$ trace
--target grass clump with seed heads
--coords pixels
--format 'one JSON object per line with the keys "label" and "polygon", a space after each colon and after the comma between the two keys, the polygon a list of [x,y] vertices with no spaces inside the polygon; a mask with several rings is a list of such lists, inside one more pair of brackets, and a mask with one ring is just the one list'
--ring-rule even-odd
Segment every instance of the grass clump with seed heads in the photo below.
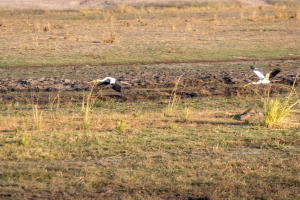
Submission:
{"label": "grass clump with seed heads", "polygon": [[168,116],[172,115],[173,112],[177,105],[180,100],[180,96],[179,96],[176,94],[178,86],[180,82],[180,80],[184,74],[182,74],[177,80],[175,83],[175,85],[172,91],[171,97],[170,97],[168,105],[163,111],[163,116]]}
{"label": "grass clump with seed heads", "polygon": [[[293,84],[293,86],[288,96],[281,98],[279,98],[271,99],[269,95],[270,89],[269,89],[267,97],[263,100],[264,115],[263,122],[262,122],[264,126],[271,128],[275,126],[281,126],[283,121],[285,117],[289,115],[293,107],[300,103],[300,100],[298,100],[298,96],[295,90]],[[294,85],[296,81],[296,79],[295,78]]]}
{"label": "grass clump with seed heads", "polygon": [[32,110],[32,119],[33,117],[34,126],[35,130],[40,130],[42,125],[42,111],[40,112],[38,112],[38,107],[37,105],[33,105]]}

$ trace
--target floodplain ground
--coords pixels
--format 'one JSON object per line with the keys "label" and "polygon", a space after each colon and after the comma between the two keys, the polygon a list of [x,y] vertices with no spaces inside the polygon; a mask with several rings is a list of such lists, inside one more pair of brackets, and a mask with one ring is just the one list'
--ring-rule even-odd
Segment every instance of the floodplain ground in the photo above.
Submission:
{"label": "floodplain ground", "polygon": [[[237,199],[300,199],[300,107],[298,103],[278,126],[267,127],[262,124],[264,101],[269,90],[272,99],[286,97],[294,82],[297,90],[300,82],[295,81],[299,67],[299,21],[298,16],[299,4],[275,5],[265,8],[247,8],[242,5],[206,4],[181,7],[114,7],[111,11],[88,10],[62,12],[52,11],[2,11],[1,40],[0,73],[0,198],[17,199]],[[90,95],[91,85],[85,82],[105,76],[112,76],[128,83],[120,94],[106,87],[99,93]],[[282,71],[270,86],[266,85],[243,87],[246,83],[258,80],[250,69],[250,65],[255,65],[265,73],[271,69],[280,67]],[[238,116],[251,107],[254,111],[249,118],[242,119]],[[227,60],[232,61],[190,63],[185,60]],[[172,64],[154,64],[161,61],[180,62]],[[297,92],[291,103],[297,102]]]}

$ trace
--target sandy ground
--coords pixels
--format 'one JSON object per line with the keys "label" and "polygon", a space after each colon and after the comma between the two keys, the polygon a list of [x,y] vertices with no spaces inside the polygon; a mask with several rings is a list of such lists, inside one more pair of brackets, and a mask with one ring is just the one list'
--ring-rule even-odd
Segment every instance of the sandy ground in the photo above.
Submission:
{"label": "sandy ground", "polygon": [[[162,1],[156,0],[62,0],[9,0],[0,0],[0,8],[9,9],[38,9],[61,10],[78,10],[86,8],[95,9],[102,9],[112,4],[117,3],[133,4],[142,3],[162,3]],[[181,2],[185,1],[202,2],[218,2],[222,1],[229,2],[236,2],[238,1],[245,4],[248,4],[248,6],[267,6],[268,4],[263,0],[181,0]],[[165,0],[164,3],[174,2],[178,2],[178,0]]]}

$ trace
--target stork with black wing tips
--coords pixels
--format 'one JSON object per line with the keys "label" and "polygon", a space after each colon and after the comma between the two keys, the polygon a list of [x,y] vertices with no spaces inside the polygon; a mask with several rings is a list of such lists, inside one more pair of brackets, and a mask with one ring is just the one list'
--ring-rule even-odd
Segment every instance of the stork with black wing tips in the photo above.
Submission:
{"label": "stork with black wing tips", "polygon": [[280,68],[276,69],[274,69],[266,74],[265,76],[260,72],[258,71],[259,69],[253,66],[250,67],[253,72],[259,77],[259,81],[257,82],[253,82],[249,83],[246,85],[245,86],[253,84],[269,84],[274,77],[279,73],[281,72],[281,69]]}
{"label": "stork with black wing tips", "polygon": [[122,82],[118,83],[115,78],[109,77],[107,77],[103,79],[98,79],[90,81],[89,83],[94,83],[92,82],[98,83],[94,86],[93,91],[93,93],[97,93],[99,91],[104,87],[105,87],[105,86],[110,84],[112,89],[116,90],[117,92],[121,92],[121,84],[127,84],[126,82]]}

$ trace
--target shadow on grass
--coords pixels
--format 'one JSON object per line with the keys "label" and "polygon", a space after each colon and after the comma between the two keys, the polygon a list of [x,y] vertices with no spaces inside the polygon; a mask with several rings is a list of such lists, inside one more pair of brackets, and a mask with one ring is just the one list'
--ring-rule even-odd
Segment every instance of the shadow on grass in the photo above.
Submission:
{"label": "shadow on grass", "polygon": [[202,124],[218,125],[237,125],[241,126],[250,125],[242,122],[220,122],[204,121],[205,120],[195,121],[183,122],[179,120],[174,121],[177,123],[189,123],[193,124],[191,123]]}

